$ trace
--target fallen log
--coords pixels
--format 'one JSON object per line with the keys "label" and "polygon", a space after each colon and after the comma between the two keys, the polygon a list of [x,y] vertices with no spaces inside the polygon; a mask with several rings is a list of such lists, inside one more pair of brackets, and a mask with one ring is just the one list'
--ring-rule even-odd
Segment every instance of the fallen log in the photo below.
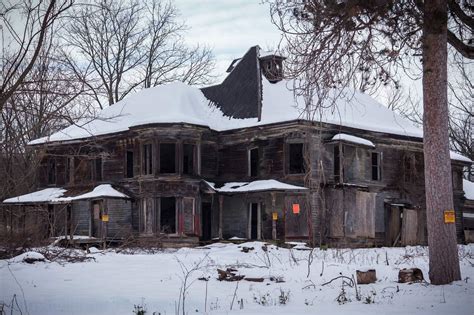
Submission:
{"label": "fallen log", "polygon": [[251,278],[245,277],[244,280],[252,282],[263,282],[264,280],[264,278]]}
{"label": "fallen log", "polygon": [[399,283],[407,283],[420,282],[424,280],[423,274],[421,270],[418,268],[404,268],[399,271],[398,280]]}
{"label": "fallen log", "polygon": [[376,270],[374,269],[370,269],[365,271],[357,270],[356,269],[356,274],[357,284],[368,284],[375,283],[377,279],[376,276]]}

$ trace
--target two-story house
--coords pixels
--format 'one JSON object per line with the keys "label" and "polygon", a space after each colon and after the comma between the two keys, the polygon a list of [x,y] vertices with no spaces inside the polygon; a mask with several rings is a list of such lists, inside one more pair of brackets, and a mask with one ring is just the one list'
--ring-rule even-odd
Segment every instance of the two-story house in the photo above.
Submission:
{"label": "two-story house", "polygon": [[[263,51],[255,45],[241,58],[233,61],[222,84],[199,89],[179,82],[143,90],[103,110],[96,119],[78,123],[48,137],[32,141],[29,145],[44,157],[39,169],[38,191],[5,200],[2,207],[2,225],[4,231],[36,231],[42,235],[80,235],[118,241],[129,237],[158,238],[163,242],[190,244],[218,239],[306,240],[316,244],[328,244],[336,246],[357,246],[421,244],[426,243],[426,226],[422,132],[366,94],[350,90],[344,91],[334,106],[327,106],[315,112],[306,111],[303,97],[295,96],[291,89],[294,81],[284,79],[283,57]],[[462,170],[473,161],[452,153],[452,167],[458,238],[463,241],[463,205]]]}

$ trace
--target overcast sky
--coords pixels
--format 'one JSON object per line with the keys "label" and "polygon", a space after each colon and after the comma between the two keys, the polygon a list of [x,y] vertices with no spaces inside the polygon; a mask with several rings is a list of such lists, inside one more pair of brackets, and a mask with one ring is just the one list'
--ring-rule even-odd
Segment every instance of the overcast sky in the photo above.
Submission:
{"label": "overcast sky", "polygon": [[241,57],[251,46],[258,45],[264,49],[271,49],[276,48],[280,40],[280,34],[274,25],[271,23],[268,4],[262,4],[262,0],[175,0],[174,3],[181,13],[182,17],[190,28],[186,35],[186,40],[190,43],[195,44],[199,43],[208,45],[212,48],[216,58],[217,63],[216,68],[216,74],[223,78],[225,71],[232,60]]}

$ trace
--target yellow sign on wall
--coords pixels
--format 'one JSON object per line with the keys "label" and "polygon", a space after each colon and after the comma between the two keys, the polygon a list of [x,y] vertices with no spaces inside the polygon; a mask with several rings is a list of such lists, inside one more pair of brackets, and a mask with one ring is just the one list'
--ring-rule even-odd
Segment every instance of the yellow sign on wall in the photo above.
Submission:
{"label": "yellow sign on wall", "polygon": [[278,220],[278,213],[277,212],[273,212],[272,214],[272,218],[274,221]]}
{"label": "yellow sign on wall", "polygon": [[107,214],[103,214],[102,217],[102,221],[105,222],[109,222],[109,215]]}
{"label": "yellow sign on wall", "polygon": [[445,210],[444,213],[444,222],[447,223],[455,223],[455,211],[453,210]]}

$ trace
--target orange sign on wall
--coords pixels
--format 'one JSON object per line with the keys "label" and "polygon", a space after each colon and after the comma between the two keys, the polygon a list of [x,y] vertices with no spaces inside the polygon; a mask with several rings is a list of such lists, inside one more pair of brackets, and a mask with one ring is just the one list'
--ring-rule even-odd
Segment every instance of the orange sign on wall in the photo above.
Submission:
{"label": "orange sign on wall", "polygon": [[299,214],[300,212],[300,205],[298,204],[294,204],[293,203],[292,208],[294,214]]}

